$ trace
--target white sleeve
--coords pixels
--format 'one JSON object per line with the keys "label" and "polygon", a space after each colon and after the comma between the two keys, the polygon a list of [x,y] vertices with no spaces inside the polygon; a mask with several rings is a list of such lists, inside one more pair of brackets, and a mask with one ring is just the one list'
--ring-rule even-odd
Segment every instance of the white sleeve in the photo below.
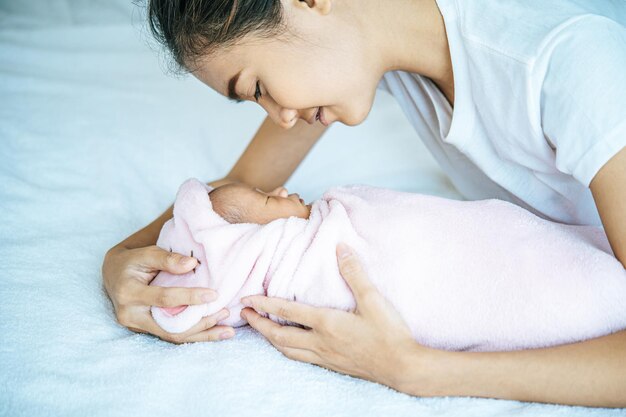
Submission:
{"label": "white sleeve", "polygon": [[541,116],[543,132],[555,148],[557,169],[572,176],[587,187],[600,168],[613,156],[626,146],[626,27],[605,17],[594,16],[582,18],[561,31],[544,51],[548,64],[541,90]]}

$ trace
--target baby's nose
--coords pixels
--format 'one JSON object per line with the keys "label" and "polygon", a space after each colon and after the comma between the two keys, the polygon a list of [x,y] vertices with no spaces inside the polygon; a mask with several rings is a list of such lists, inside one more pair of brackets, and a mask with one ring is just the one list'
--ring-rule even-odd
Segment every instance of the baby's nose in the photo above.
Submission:
{"label": "baby's nose", "polygon": [[273,190],[272,194],[284,197],[287,197],[288,195],[288,190],[284,187],[280,186]]}

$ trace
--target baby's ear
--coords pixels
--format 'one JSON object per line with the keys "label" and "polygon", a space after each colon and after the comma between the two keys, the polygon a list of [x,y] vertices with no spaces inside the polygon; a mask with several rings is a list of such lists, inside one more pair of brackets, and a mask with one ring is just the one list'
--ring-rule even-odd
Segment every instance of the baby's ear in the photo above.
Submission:
{"label": "baby's ear", "polygon": [[208,194],[214,188],[194,178],[190,178],[181,184],[178,191],[174,205],[174,222],[182,220],[189,225],[190,230],[200,230],[228,223],[214,212],[211,201]]}

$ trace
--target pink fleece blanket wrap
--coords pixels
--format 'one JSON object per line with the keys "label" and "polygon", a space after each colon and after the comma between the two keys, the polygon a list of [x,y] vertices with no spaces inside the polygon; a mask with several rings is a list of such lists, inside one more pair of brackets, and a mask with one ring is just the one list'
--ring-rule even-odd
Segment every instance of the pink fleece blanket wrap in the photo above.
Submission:
{"label": "pink fleece blanket wrap", "polygon": [[[157,243],[162,248],[198,258],[201,263],[194,272],[178,276],[161,271],[150,285],[214,288],[219,292],[219,299],[208,304],[189,306],[177,314],[152,306],[153,317],[162,328],[171,332],[184,332],[204,317],[227,306],[231,316],[219,324],[242,326],[240,297],[259,294],[348,311],[355,309],[355,301],[349,288],[339,273],[335,253],[336,244],[342,240],[354,249],[374,285],[396,308],[409,326],[416,341],[427,346],[449,350],[489,351],[533,348],[567,343],[604,335],[626,328],[626,271],[613,255],[603,230],[595,227],[562,225],[544,220],[517,206],[500,200],[458,201],[367,186],[334,187],[313,203],[309,220],[294,217],[275,220],[266,225],[228,223],[213,211],[208,193],[212,188],[192,178],[181,185],[175,202],[174,215],[163,227]],[[272,320],[285,324],[283,320],[269,314]]]}

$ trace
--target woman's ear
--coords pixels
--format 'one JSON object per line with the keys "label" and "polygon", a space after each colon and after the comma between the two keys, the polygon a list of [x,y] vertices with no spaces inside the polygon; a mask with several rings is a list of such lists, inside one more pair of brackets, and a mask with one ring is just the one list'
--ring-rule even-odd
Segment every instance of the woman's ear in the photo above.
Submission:
{"label": "woman's ear", "polygon": [[308,7],[317,9],[322,15],[326,15],[330,12],[332,8],[332,4],[331,4],[333,0],[298,0],[298,3],[304,3]]}

